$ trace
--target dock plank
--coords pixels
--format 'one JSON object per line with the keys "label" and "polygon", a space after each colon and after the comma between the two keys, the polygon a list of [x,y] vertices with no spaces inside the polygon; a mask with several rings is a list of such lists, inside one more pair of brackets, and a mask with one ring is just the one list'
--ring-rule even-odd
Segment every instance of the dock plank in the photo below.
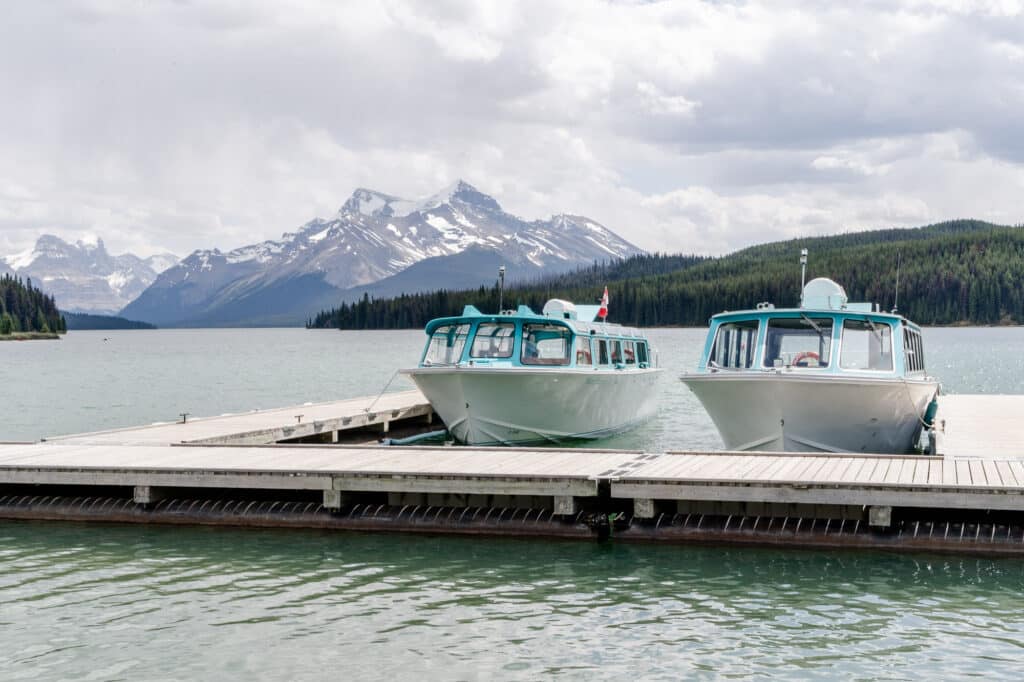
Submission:
{"label": "dock plank", "polygon": [[1006,461],[1015,478],[1018,483],[1018,486],[1024,486],[1024,461]]}
{"label": "dock plank", "polygon": [[1002,460],[997,460],[995,463],[1000,473],[1001,480],[1008,486],[1018,486],[1020,483],[1014,474],[1009,462]]}
{"label": "dock plank", "polygon": [[838,482],[841,478],[841,474],[848,464],[847,458],[843,457],[831,457],[828,462],[817,474],[816,479],[820,482]]}
{"label": "dock plank", "polygon": [[980,460],[973,459],[967,461],[971,476],[971,485],[986,485],[988,482],[983,465]]}
{"label": "dock plank", "polygon": [[999,472],[994,462],[990,460],[981,460],[982,467],[986,476],[986,480],[989,485],[1005,485]]}

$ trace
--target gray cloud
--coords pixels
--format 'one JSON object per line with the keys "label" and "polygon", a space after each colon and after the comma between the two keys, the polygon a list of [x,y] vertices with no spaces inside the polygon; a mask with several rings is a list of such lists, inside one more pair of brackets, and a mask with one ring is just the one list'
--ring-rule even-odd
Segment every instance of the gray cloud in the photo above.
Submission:
{"label": "gray cloud", "polygon": [[98,232],[113,250],[186,252],[202,247],[228,248],[279,235],[314,217],[333,212],[357,185],[409,196],[425,195],[462,176],[527,218],[568,211],[590,215],[647,249],[720,252],[761,240],[807,233],[914,224],[964,215],[1019,223],[1024,182],[1024,17],[1020,3],[871,2],[858,5],[784,4],[545,2],[301,2],[270,5],[231,2],[96,2],[23,3],[8,8],[0,32],[0,87],[8,104],[0,108],[0,254],[25,248],[44,230],[71,237]]}

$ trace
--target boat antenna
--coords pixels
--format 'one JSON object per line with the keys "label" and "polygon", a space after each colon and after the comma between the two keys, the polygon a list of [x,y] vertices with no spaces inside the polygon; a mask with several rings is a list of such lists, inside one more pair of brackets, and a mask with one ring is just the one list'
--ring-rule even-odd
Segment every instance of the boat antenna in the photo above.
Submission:
{"label": "boat antenna", "polygon": [[897,263],[895,283],[895,288],[894,305],[891,312],[895,315],[898,311],[899,282],[901,259],[901,253],[898,249],[897,254]]}
{"label": "boat antenna", "polygon": [[506,268],[504,265],[501,265],[498,270],[498,277],[499,299],[499,315],[503,309],[503,291]]}
{"label": "boat antenna", "polygon": [[804,299],[804,290],[806,275],[806,269],[808,257],[808,251],[806,248],[802,248],[800,253],[801,275],[800,302],[801,307],[803,307]]}

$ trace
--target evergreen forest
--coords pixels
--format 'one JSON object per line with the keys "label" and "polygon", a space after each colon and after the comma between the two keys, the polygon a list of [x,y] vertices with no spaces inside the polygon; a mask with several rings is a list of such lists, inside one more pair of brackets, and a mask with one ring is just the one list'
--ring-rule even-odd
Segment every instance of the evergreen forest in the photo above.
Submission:
{"label": "evergreen forest", "polygon": [[[754,246],[717,258],[652,254],[593,266],[542,280],[506,287],[502,306],[507,309],[523,303],[537,311],[553,296],[580,303],[597,303],[606,284],[610,295],[609,321],[641,326],[704,326],[710,316],[723,310],[750,309],[763,300],[781,307],[798,306],[800,291],[799,249],[809,249],[808,279],[827,276],[845,287],[851,301],[877,302],[886,310],[896,307],[897,273],[899,269],[898,311],[921,325],[1024,324],[1024,226],[1004,226],[973,220],[956,220],[913,229],[894,229],[795,239]],[[420,328],[431,318],[458,315],[468,303],[485,312],[499,310],[497,283],[476,289],[409,294],[375,300],[365,296],[361,301],[325,311],[309,321],[309,326],[349,329]]]}
{"label": "evergreen forest", "polygon": [[66,331],[65,320],[57,308],[53,298],[32,285],[31,278],[24,282],[18,277],[6,274],[0,277],[0,335],[7,336],[24,333],[40,333],[45,334],[62,333]]}

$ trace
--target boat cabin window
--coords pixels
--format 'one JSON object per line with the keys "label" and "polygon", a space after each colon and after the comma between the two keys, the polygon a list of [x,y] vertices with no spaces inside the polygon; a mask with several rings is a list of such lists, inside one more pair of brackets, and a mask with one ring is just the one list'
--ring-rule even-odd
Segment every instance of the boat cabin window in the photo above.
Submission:
{"label": "boat cabin window", "polygon": [[591,366],[593,363],[592,358],[591,341],[589,337],[577,336],[576,341],[576,364],[579,366]]}
{"label": "boat cabin window", "polygon": [[764,367],[824,368],[829,366],[830,359],[833,322],[831,318],[812,318],[802,315],[796,318],[772,318],[768,320],[765,346]]}
{"label": "boat cabin window", "polygon": [[925,371],[922,338],[919,332],[910,328],[904,327],[903,331],[904,335],[904,343],[905,365],[907,373]]}
{"label": "boat cabin window", "polygon": [[619,340],[611,340],[611,358],[612,364],[622,364],[622,342]]}
{"label": "boat cabin window", "polygon": [[873,322],[867,319],[861,320],[848,320],[843,323],[840,365],[842,369],[893,371],[891,327],[884,323]]}
{"label": "boat cabin window", "polygon": [[599,347],[599,363],[602,365],[609,365],[608,345],[608,341],[604,339],[600,339],[598,343]]}
{"label": "boat cabin window", "polygon": [[757,320],[747,320],[734,322],[724,323],[719,326],[710,354],[708,362],[708,367],[713,369],[718,368],[743,369],[752,367],[759,324]]}
{"label": "boat cabin window", "polygon": [[474,358],[512,358],[515,332],[515,325],[511,323],[480,323],[478,327],[471,347],[470,356]]}
{"label": "boat cabin window", "polygon": [[460,325],[449,325],[438,327],[431,336],[423,361],[423,365],[450,364],[455,364],[459,362],[466,342],[470,326],[466,324]]}
{"label": "boat cabin window", "polygon": [[522,364],[541,365],[570,365],[570,351],[572,347],[572,332],[567,328],[562,326],[542,323],[536,324],[523,324],[523,344],[521,358]]}
{"label": "boat cabin window", "polygon": [[636,363],[635,343],[632,341],[625,341],[623,350],[624,360],[626,365],[635,365]]}
{"label": "boat cabin window", "polygon": [[638,363],[642,366],[647,366],[649,362],[648,355],[647,344],[644,342],[637,342],[637,359]]}

